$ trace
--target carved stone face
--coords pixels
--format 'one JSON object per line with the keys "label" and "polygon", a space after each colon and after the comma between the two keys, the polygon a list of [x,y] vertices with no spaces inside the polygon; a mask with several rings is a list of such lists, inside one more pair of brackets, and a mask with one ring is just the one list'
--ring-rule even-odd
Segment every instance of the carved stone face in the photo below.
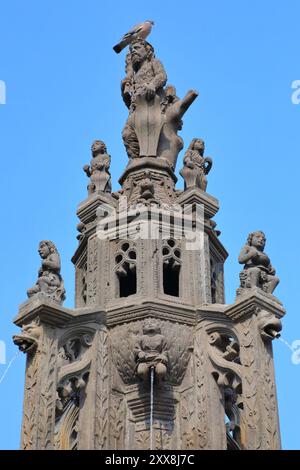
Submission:
{"label": "carved stone face", "polygon": [[100,141],[94,141],[91,148],[93,155],[95,154],[96,155],[100,153],[106,153],[106,146],[104,142]]}
{"label": "carved stone face", "polygon": [[203,154],[205,150],[205,145],[203,140],[201,139],[197,139],[194,144],[194,150],[198,151],[201,154]]}
{"label": "carved stone face", "polygon": [[282,329],[282,325],[280,320],[273,315],[267,312],[261,311],[258,316],[258,324],[262,338],[265,340],[272,340],[275,338],[279,338],[280,336],[280,332]]}
{"label": "carved stone face", "polygon": [[147,51],[144,45],[144,44],[137,42],[133,44],[132,44],[130,48],[132,64],[135,67],[145,61],[147,57]]}
{"label": "carved stone face", "polygon": [[38,251],[42,259],[46,259],[50,253],[50,252],[49,248],[47,244],[43,242],[42,241],[39,245],[39,247]]}
{"label": "carved stone face", "polygon": [[13,336],[13,342],[19,347],[20,351],[26,353],[34,350],[37,346],[41,331],[40,326],[34,322],[27,325],[24,325],[21,333]]}
{"label": "carved stone face", "polygon": [[260,250],[262,250],[264,249],[266,240],[264,234],[261,233],[261,232],[257,232],[253,234],[251,245]]}
{"label": "carved stone face", "polygon": [[160,334],[161,332],[161,330],[157,323],[148,322],[150,323],[145,324],[143,328],[143,334],[148,335]]}

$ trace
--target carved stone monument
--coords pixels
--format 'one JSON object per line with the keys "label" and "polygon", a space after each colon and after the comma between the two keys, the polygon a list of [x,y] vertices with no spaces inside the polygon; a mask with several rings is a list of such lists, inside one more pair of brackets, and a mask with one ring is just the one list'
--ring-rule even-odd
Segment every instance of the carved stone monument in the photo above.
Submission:
{"label": "carved stone monument", "polygon": [[265,238],[262,232],[252,232],[239,257],[239,262],[244,265],[236,300],[233,304],[225,304],[223,266],[228,254],[220,241],[214,218],[219,208],[218,200],[206,192],[208,175],[213,161],[204,155],[204,141],[194,138],[184,155],[181,173],[185,184],[185,190],[176,189],[175,166],[184,142],[178,134],[183,125],[182,118],[198,94],[190,90],[183,99],[177,98],[175,87],[167,84],[167,76],[151,45],[139,36],[130,43],[126,61],[126,75],[121,84],[122,96],[129,113],[122,135],[129,161],[120,179],[121,189],[111,193],[110,157],[103,141],[95,141],[92,147],[93,160],[83,168],[90,180],[87,199],[78,205],[78,246],[74,255],[76,296],[74,309],[66,308],[61,304],[65,297],[58,252],[51,241],[41,242],[39,250],[42,260],[37,282],[28,292],[29,299],[21,305],[14,323],[23,329],[14,336],[14,342],[27,356],[22,433],[22,449],[213,449],[280,449],[280,439],[271,341],[279,335],[284,308],[273,292],[279,281],[264,250]]}

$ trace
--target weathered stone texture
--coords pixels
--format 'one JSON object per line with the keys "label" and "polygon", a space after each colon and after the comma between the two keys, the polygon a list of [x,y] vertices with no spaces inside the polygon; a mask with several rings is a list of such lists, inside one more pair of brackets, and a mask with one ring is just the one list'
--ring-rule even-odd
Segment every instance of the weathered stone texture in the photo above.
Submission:
{"label": "weathered stone texture", "polygon": [[[153,47],[141,37],[135,37],[126,56],[126,76],[122,82],[122,96],[130,112],[122,134],[129,160],[120,180],[121,190],[111,193],[110,157],[103,141],[95,141],[92,147],[93,160],[83,168],[90,180],[87,199],[78,206],[78,247],[72,259],[76,270],[75,309],[66,309],[62,305],[65,295],[58,253],[52,241],[41,242],[39,250],[42,260],[37,282],[28,292],[29,300],[21,305],[15,323],[23,329],[13,340],[27,356],[22,433],[22,449],[149,449],[152,444],[152,449],[280,449],[280,439],[271,341],[279,335],[284,308],[272,294],[279,281],[264,251],[265,237],[261,231],[250,234],[238,260],[244,265],[236,301],[230,306],[224,302],[224,263],[228,254],[220,241],[214,218],[219,208],[218,200],[206,192],[207,178],[213,161],[204,155],[203,139],[193,139],[183,158],[184,191],[176,190],[175,166],[183,142],[177,133],[182,127],[182,118],[198,94],[190,90],[183,99],[178,99],[174,86],[166,85],[167,77],[163,65],[155,56]],[[153,380],[153,407],[151,415],[151,376]],[[120,50],[127,44],[121,42],[116,49]]]}

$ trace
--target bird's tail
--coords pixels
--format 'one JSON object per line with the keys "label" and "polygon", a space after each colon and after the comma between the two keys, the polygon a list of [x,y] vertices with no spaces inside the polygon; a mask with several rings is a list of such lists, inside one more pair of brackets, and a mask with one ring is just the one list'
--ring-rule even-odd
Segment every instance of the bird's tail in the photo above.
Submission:
{"label": "bird's tail", "polygon": [[119,43],[113,47],[113,49],[116,53],[120,53],[122,50],[124,46],[123,47],[122,43]]}

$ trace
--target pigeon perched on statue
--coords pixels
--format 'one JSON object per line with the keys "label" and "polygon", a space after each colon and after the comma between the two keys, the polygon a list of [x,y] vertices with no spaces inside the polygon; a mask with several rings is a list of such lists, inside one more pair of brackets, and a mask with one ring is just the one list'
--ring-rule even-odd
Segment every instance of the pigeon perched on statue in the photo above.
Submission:
{"label": "pigeon perched on statue", "polygon": [[139,24],[132,28],[129,32],[124,35],[120,42],[113,47],[113,50],[117,53],[119,53],[135,39],[138,38],[146,39],[146,37],[150,34],[153,24],[154,26],[154,21],[148,20],[144,22]]}

